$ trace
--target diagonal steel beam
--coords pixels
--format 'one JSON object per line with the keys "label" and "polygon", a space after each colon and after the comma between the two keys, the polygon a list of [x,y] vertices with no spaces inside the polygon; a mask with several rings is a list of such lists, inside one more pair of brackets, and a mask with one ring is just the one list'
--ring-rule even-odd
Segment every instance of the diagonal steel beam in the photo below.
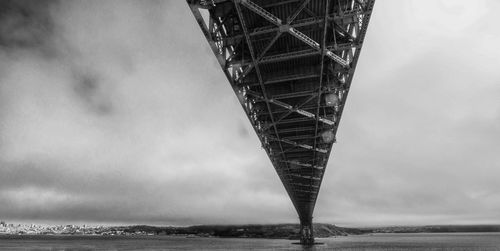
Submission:
{"label": "diagonal steel beam", "polygon": [[[327,25],[327,22],[325,21],[322,39],[322,42],[321,47],[324,48],[326,47]],[[319,124],[317,120],[315,123],[315,128],[314,132],[315,134],[313,146],[316,147],[318,142],[318,128]],[[330,0],[326,0],[325,9],[325,20],[328,15]],[[321,100],[322,99],[318,99],[317,101],[316,116],[319,116]],[[324,76],[321,74],[319,85],[320,85],[320,89],[322,87],[324,80]],[[325,63],[323,59],[321,62],[320,71],[323,73]],[[314,153],[313,160],[313,164],[317,165],[316,160],[316,153]],[[326,49],[321,51],[326,52]],[[324,54],[323,53],[322,58],[323,58]],[[322,93],[317,93],[320,94]]]}
{"label": "diagonal steel beam", "polygon": [[[357,37],[358,39],[357,43],[359,44],[360,48],[356,51],[352,61],[353,68],[349,69],[351,74],[348,74],[348,77],[345,82],[347,87],[341,104],[340,109],[337,114],[338,114],[339,119],[342,115],[345,107],[345,102],[349,93],[349,87],[351,83],[353,78],[353,74],[357,65],[357,63],[361,50],[368,26],[375,1],[376,0],[365,0],[365,9],[362,15],[363,15],[362,20],[362,24],[359,28]],[[334,135],[336,135],[339,126],[334,126],[333,131]]]}
{"label": "diagonal steel beam", "polygon": [[[308,91],[302,91],[292,92],[280,94],[272,95],[272,97],[270,98],[277,99],[286,99],[290,98],[303,97],[305,96],[310,97],[311,95],[315,95],[316,92],[317,94],[317,90],[312,90]],[[301,107],[295,106],[299,108]]]}
{"label": "diagonal steel beam", "polygon": [[310,1],[311,0],[303,0],[302,4],[298,7],[294,13],[287,18],[287,24],[290,25],[294,20],[302,11]]}
{"label": "diagonal steel beam", "polygon": [[[247,44],[253,63],[255,66],[257,75],[261,89],[263,93],[263,97],[266,101],[266,106],[269,112],[271,113],[271,106],[267,98],[266,90],[262,78],[259,67],[256,63],[256,60],[255,55],[250,37],[248,34],[248,31],[245,20],[240,7],[238,3],[234,3],[235,8],[237,12],[245,37]],[[270,117],[272,122],[274,123],[274,116],[270,113]],[[274,131],[276,135],[279,139],[279,134],[276,128],[275,129]],[[281,151],[283,151],[283,147],[282,147],[281,143],[279,144]]]}
{"label": "diagonal steel beam", "polygon": [[[258,63],[271,63],[289,60],[292,59],[311,56],[320,55],[321,53],[320,51],[313,49],[304,49],[306,50],[292,51],[278,54],[270,55],[263,57]],[[328,50],[333,51],[342,51],[351,49],[355,48],[356,49],[360,48],[360,46],[352,43],[342,43],[344,44],[339,44],[327,47]],[[252,61],[246,60],[239,60],[237,61],[231,61],[230,64],[233,65],[250,65]]]}
{"label": "diagonal steel beam", "polygon": [[304,9],[304,13],[305,12],[311,17],[317,16],[316,15],[316,14],[308,8],[307,7]]}
{"label": "diagonal steel beam", "polygon": [[[313,180],[320,180],[320,178],[318,177],[311,176],[307,175],[303,175],[291,173],[289,174],[287,174],[287,175],[295,177],[303,178]],[[311,191],[306,191],[309,192]]]}
{"label": "diagonal steel beam", "polygon": [[[255,97],[265,101],[267,103],[271,103],[278,106],[285,108],[289,110],[310,118],[316,119],[319,121],[329,125],[333,125],[336,123],[333,121],[329,120],[329,119],[314,115],[314,114],[304,110],[295,108],[291,105],[275,99],[270,99],[266,98],[255,92],[247,89],[247,93]],[[276,120],[272,120],[272,124],[276,124]]]}
{"label": "diagonal steel beam", "polygon": [[[273,3],[272,1],[268,1],[272,3],[263,3],[263,6],[261,7],[267,8],[280,6],[297,2],[302,1],[300,0],[283,0]],[[265,2],[267,2],[266,0]]]}
{"label": "diagonal steel beam", "polygon": [[[294,110],[289,110],[289,111],[281,116],[273,123],[269,125],[264,128],[264,131],[267,130],[272,127],[276,125],[284,119],[294,112]],[[317,97],[316,93],[315,95],[314,93],[312,96],[305,100],[296,107],[296,109],[300,109],[302,107],[306,104],[313,100],[313,99]]]}
{"label": "diagonal steel beam", "polygon": [[190,4],[189,6],[194,16],[203,33],[203,34],[209,43],[209,45],[215,56],[219,64],[222,68],[224,71],[225,59],[220,54],[218,49],[215,43],[214,42],[211,31],[209,29],[209,25],[205,23],[205,22],[197,6],[193,5]]}
{"label": "diagonal steel beam", "polygon": [[[272,78],[268,79],[264,81],[264,85],[266,85],[280,83],[291,81],[307,79],[313,78],[317,78],[321,75],[317,73],[310,73],[308,74],[303,74],[289,75]],[[258,86],[261,84],[259,82],[255,83],[244,82],[239,85],[251,87]]]}
{"label": "diagonal steel beam", "polygon": [[[311,194],[316,194],[319,192],[316,190],[309,190],[297,189],[292,190],[295,192],[299,192]],[[301,177],[304,178],[306,177]]]}
{"label": "diagonal steel beam", "polygon": [[347,61],[338,56],[334,53],[326,48],[322,49],[321,50],[320,44],[315,41],[296,29],[294,28],[289,28],[289,33],[310,46],[315,49],[321,52],[344,67],[346,67],[350,64]]}
{"label": "diagonal steel beam", "polygon": [[279,26],[282,24],[282,20],[275,16],[258,5],[249,0],[240,0],[241,4],[264,18],[274,24],[278,26]]}
{"label": "diagonal steel beam", "polygon": [[[285,119],[279,122],[279,124],[283,124],[298,123],[308,121],[310,121],[310,118],[304,117],[299,117],[301,118]],[[315,127],[311,128],[314,129],[314,128]]]}
{"label": "diagonal steel beam", "polygon": [[319,186],[315,185],[306,184],[302,183],[291,183],[292,186],[299,186],[306,187],[310,187],[314,188],[319,189]]}
{"label": "diagonal steel beam", "polygon": [[267,136],[267,137],[272,140],[281,142],[286,143],[292,145],[296,147],[304,148],[305,149],[312,150],[318,152],[326,154],[328,151],[329,150],[320,148],[315,147],[305,144],[298,143],[290,140],[284,139],[279,139],[274,137],[270,135]]}
{"label": "diagonal steel beam", "polygon": [[260,62],[267,52],[274,44],[280,36],[282,34],[279,30],[276,35],[273,38],[267,45],[261,53],[254,62],[253,62],[245,69],[240,77],[237,81],[238,81],[244,78],[255,66],[255,64],[257,64]]}
{"label": "diagonal steel beam", "polygon": [[313,138],[314,136],[314,134],[305,134],[303,135],[299,135],[283,137],[283,139],[294,140],[309,140]]}
{"label": "diagonal steel beam", "polygon": [[[282,25],[282,20],[275,16],[258,5],[249,0],[240,0],[242,5],[243,5],[272,23],[278,26],[280,30],[289,32],[290,34],[317,50],[325,50],[325,54],[330,58],[344,67],[349,67],[349,63],[345,60],[325,48],[321,48],[319,44],[315,41],[306,35],[294,28],[289,25],[290,24]],[[328,20],[328,15],[324,15],[325,27]]]}
{"label": "diagonal steel beam", "polygon": [[[267,100],[265,86],[263,82],[261,73],[258,64],[256,64],[256,60],[255,55],[250,37],[242,11],[238,2],[235,2],[234,5],[243,30],[248,49],[251,55],[252,61],[255,66],[256,75],[257,75],[260,87],[265,99]],[[283,180],[281,175],[279,175],[285,187],[285,189],[291,198],[293,198],[293,192],[291,188],[288,183]],[[296,201],[292,200],[292,202],[297,210],[299,209],[299,205]],[[274,128],[274,132],[277,138],[280,138],[277,128]],[[269,112],[271,113],[271,109],[270,105],[268,101],[266,101],[266,105]],[[285,152],[281,142],[279,142],[279,147],[281,152]],[[261,133],[259,136],[264,138],[261,138],[261,142],[267,141]],[[271,122],[275,123],[274,122],[274,116],[270,113]],[[272,152],[266,150],[268,155]],[[286,158],[286,155],[283,156]]]}
{"label": "diagonal steel beam", "polygon": [[311,164],[305,163],[303,163],[299,161],[294,161],[282,160],[284,161],[280,161],[283,162],[288,163],[294,165],[310,168],[319,169],[317,170],[322,170],[325,168],[321,166],[315,166]]}
{"label": "diagonal steel beam", "polygon": [[[317,107],[317,105],[315,104],[313,105],[309,105],[305,106],[305,105],[300,108],[307,111],[313,110],[315,111]],[[282,114],[291,111],[285,108],[283,109],[273,109],[273,113],[276,114]],[[256,111],[257,115],[267,115],[267,112],[265,111]],[[321,105],[320,108],[331,108],[331,106],[327,105]],[[278,119],[276,119],[277,124],[279,124]],[[338,107],[340,108],[341,105],[339,103]],[[275,99],[280,99],[278,98],[272,98]],[[335,114],[331,114],[329,115],[333,115]],[[297,107],[299,106],[294,106]],[[312,95],[311,93],[310,95]]]}
{"label": "diagonal steel beam", "polygon": [[281,129],[280,132],[283,133],[300,132],[309,131],[313,131],[315,128],[311,126],[309,127],[295,127],[287,129]]}
{"label": "diagonal steel beam", "polygon": [[[340,22],[344,24],[357,22],[357,19],[353,19],[360,15],[364,15],[372,12],[368,10],[366,11],[360,11],[349,13],[345,13],[342,16],[332,15],[328,17],[328,21],[336,21]],[[295,28],[303,27],[320,24],[324,22],[323,17],[311,16],[313,17],[297,20],[292,24],[289,26]],[[279,31],[281,27],[274,25],[268,25],[270,26],[257,27],[248,32],[251,37]],[[239,35],[230,36],[219,39],[225,42],[225,44],[230,43],[239,39],[244,38],[244,34],[237,34]]]}

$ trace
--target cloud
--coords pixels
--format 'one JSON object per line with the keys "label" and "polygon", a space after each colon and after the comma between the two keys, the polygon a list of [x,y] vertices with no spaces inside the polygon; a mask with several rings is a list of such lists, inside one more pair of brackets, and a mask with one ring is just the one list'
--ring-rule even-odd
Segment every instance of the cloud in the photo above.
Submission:
{"label": "cloud", "polygon": [[[444,7],[423,13],[424,2],[413,2],[409,11],[412,15],[392,11],[390,2],[377,2],[370,28],[338,135],[339,142],[332,154],[322,192],[323,197],[330,192],[336,195],[319,201],[317,215],[321,215],[323,219],[357,225],[481,223],[498,223],[494,209],[500,208],[500,201],[490,196],[498,190],[493,177],[498,176],[499,156],[495,154],[498,150],[500,107],[497,99],[500,89],[497,84],[500,79],[497,71],[493,69],[497,62],[482,55],[490,55],[490,51],[481,45],[484,41],[481,35],[470,37],[466,31],[482,19],[488,5],[479,4],[474,11],[464,8],[464,3],[443,3],[454,10],[449,12]],[[455,22],[465,14],[471,19],[445,30],[449,22]],[[408,43],[407,36],[413,36],[419,32],[426,34],[424,39],[421,35],[413,38],[420,43]],[[438,20],[436,25],[423,25],[430,20]],[[390,38],[378,34],[379,29],[382,34],[394,32]],[[482,48],[480,53],[470,53],[478,48]],[[398,19],[398,24],[390,23]],[[444,32],[434,32],[436,28]]]}

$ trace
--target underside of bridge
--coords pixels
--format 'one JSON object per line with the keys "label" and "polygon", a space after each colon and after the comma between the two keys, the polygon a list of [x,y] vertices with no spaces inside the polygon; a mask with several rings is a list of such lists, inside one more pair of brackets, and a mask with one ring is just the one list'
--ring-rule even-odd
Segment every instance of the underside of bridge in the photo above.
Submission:
{"label": "underside of bridge", "polygon": [[187,0],[190,7],[222,69],[240,102],[285,188],[299,216],[301,224],[301,244],[313,244],[312,215],[325,170],[336,135],[375,0]]}

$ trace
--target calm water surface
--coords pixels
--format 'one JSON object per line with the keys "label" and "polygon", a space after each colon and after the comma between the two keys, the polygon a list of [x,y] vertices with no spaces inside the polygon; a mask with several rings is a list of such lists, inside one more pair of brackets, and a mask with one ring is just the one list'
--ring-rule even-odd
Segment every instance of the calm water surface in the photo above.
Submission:
{"label": "calm water surface", "polygon": [[308,248],[292,244],[293,241],[287,240],[252,239],[212,238],[192,238],[161,236],[139,236],[133,237],[107,236],[0,236],[0,250],[437,250],[471,250],[475,251],[492,250],[500,250],[500,233],[471,233],[431,234],[425,233],[423,234],[382,234],[328,238],[318,238],[317,241],[324,244]]}

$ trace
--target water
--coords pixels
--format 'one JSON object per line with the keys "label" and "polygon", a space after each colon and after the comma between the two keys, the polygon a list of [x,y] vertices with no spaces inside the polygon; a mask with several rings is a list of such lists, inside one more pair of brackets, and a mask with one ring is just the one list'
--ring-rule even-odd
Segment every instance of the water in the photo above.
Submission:
{"label": "water", "polygon": [[207,238],[193,238],[162,236],[136,236],[132,237],[110,236],[0,236],[0,250],[312,250],[399,250],[468,250],[479,251],[500,250],[500,233],[453,233],[449,234],[439,233],[423,233],[419,234],[381,234],[327,238],[317,238],[316,241],[324,244],[308,248],[292,244],[293,241],[287,240],[259,239]]}

